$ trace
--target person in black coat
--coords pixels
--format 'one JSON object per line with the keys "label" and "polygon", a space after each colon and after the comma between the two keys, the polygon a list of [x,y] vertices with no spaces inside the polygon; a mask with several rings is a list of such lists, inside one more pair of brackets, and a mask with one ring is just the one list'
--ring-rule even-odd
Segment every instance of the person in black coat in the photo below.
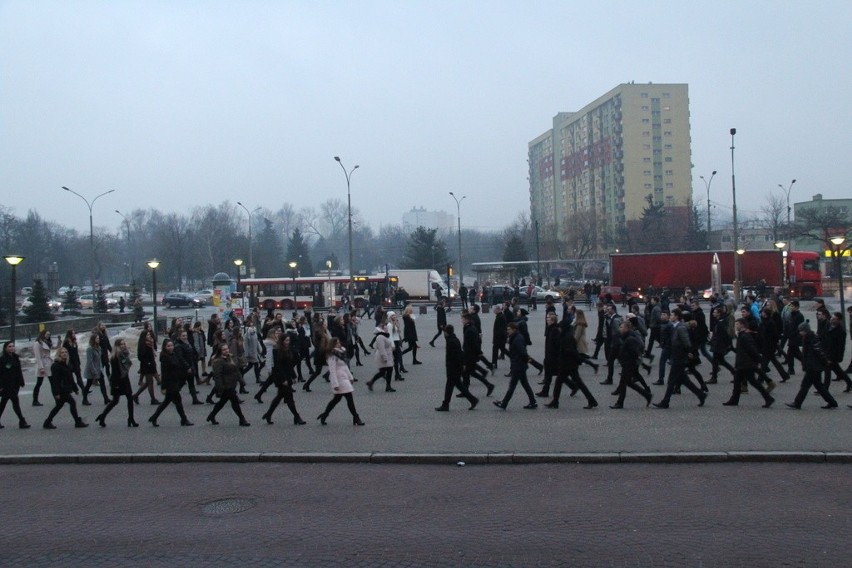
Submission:
{"label": "person in black coat", "polygon": [[559,353],[561,341],[561,331],[557,323],[557,317],[554,311],[546,314],[545,341],[545,345],[543,365],[544,365],[544,377],[542,383],[542,389],[536,395],[537,397],[548,398],[550,391],[550,386],[554,376],[558,375],[559,365]]}
{"label": "person in black coat", "polygon": [[189,371],[185,362],[175,352],[175,347],[172,340],[166,339],[163,343],[160,356],[161,375],[163,400],[149,420],[153,426],[158,427],[157,419],[169,404],[173,403],[181,419],[181,426],[192,426],[185,413],[180,393],[187,380]]}
{"label": "person in black coat", "polygon": [[529,403],[523,408],[528,409],[533,409],[537,408],[537,404],[534,393],[527,379],[526,372],[528,367],[529,359],[527,351],[527,343],[520,331],[518,323],[512,322],[507,325],[507,331],[509,339],[509,347],[511,379],[507,391],[502,400],[494,401],[493,405],[505,410],[519,382],[529,398]]}
{"label": "person in black coat", "polygon": [[[11,401],[12,407],[19,420],[19,428],[26,429],[30,427],[23,415],[20,405],[18,395],[19,389],[25,385],[20,359],[16,352],[16,347],[14,342],[9,341],[3,344],[2,354],[0,354],[0,419],[9,401]],[[0,424],[0,430],[4,427]]]}
{"label": "person in black coat", "polygon": [[84,389],[84,384],[82,378],[82,369],[81,362],[76,334],[73,329],[67,330],[62,346],[69,352],[69,362],[75,374],[77,384],[80,389]]}
{"label": "person in black coat", "polygon": [[564,318],[557,326],[560,332],[558,350],[557,376],[551,401],[544,406],[548,408],[555,409],[559,408],[559,400],[563,383],[570,387],[572,396],[578,390],[586,396],[587,402],[585,409],[593,409],[599,405],[579,375],[579,367],[582,357],[578,349],[576,327]]}
{"label": "person in black coat", "polygon": [[804,316],[801,314],[798,300],[794,300],[789,303],[789,310],[788,317],[784,324],[784,334],[787,344],[787,351],[786,356],[788,368],[787,371],[789,375],[795,375],[794,364],[795,359],[803,360],[800,348],[802,339],[799,334],[798,330],[800,325],[805,322]]}
{"label": "person in black coat", "polygon": [[789,408],[800,409],[812,385],[826,402],[822,409],[832,409],[838,406],[837,402],[826,389],[821,376],[826,368],[827,359],[824,351],[816,335],[811,329],[809,323],[805,322],[799,325],[799,334],[801,338],[802,354],[802,363],[804,374],[800,389],[793,403],[785,403]]}
{"label": "person in black coat", "polygon": [[485,371],[478,366],[478,362],[481,351],[481,338],[479,333],[474,324],[470,314],[464,313],[462,316],[463,332],[463,343],[462,347],[464,356],[463,384],[468,390],[470,387],[470,380],[471,376],[483,383],[487,387],[487,392],[486,396],[490,396],[494,388],[494,384],[488,381],[485,377]]}
{"label": "person in black coat", "polygon": [[198,397],[198,393],[195,385],[197,368],[198,354],[193,344],[189,339],[188,331],[183,329],[178,332],[177,337],[174,343],[175,347],[175,353],[180,356],[188,370],[187,379],[188,386],[193,405],[200,405],[204,404]]}
{"label": "person in black coat", "polygon": [[70,412],[75,421],[75,428],[83,428],[89,426],[80,417],[77,412],[76,403],[71,393],[77,394],[79,390],[74,378],[73,370],[69,363],[69,355],[67,349],[61,348],[57,350],[56,357],[51,367],[50,383],[53,396],[56,402],[55,406],[51,411],[43,424],[44,429],[55,429],[52,420],[66,403],[70,406]]}
{"label": "person in black coat", "polygon": [[470,403],[469,410],[473,410],[480,400],[472,395],[467,387],[462,380],[462,376],[465,365],[465,357],[460,340],[455,336],[453,325],[445,325],[443,331],[446,341],[446,381],[443,401],[441,405],[435,408],[436,411],[444,412],[449,410],[449,404],[452,397],[453,390],[457,388],[460,392]]}
{"label": "person in black coat", "polygon": [[113,346],[113,354],[110,359],[111,373],[110,377],[111,395],[111,400],[102,413],[95,419],[101,427],[106,427],[105,418],[109,413],[119,402],[121,396],[126,397],[128,413],[128,427],[138,427],[138,423],[135,422],[134,413],[133,393],[130,381],[130,369],[132,365],[128,348],[123,338],[117,338]]}
{"label": "person in black coat", "polygon": [[772,312],[769,308],[764,308],[761,312],[761,325],[759,326],[761,354],[762,354],[762,369],[764,373],[769,372],[769,363],[773,365],[781,377],[781,382],[786,382],[790,378],[780,361],[777,358],[776,353],[781,336],[782,331],[778,326],[777,321]]}
{"label": "person in black coat", "polygon": [[502,359],[509,354],[506,347],[508,337],[506,332],[507,326],[507,320],[501,305],[496,305],[494,309],[495,318],[493,326],[492,341],[492,354],[491,361],[492,369],[496,369],[498,356]]}
{"label": "person in black coat", "polygon": [[827,360],[825,375],[825,385],[827,390],[830,383],[832,372],[836,375],[836,381],[845,381],[846,387],[844,392],[848,392],[852,391],[852,381],[840,365],[844,358],[845,353],[846,335],[841,312],[834,312],[831,316],[829,322],[829,327],[826,333],[824,344],[824,349]]}
{"label": "person in black coat", "polygon": [[756,333],[750,330],[748,320],[739,317],[735,322],[737,337],[734,378],[731,397],[722,405],[729,406],[738,406],[743,384],[750,384],[761,394],[764,400],[763,408],[768,408],[774,403],[774,399],[757,379],[756,374],[761,362],[761,357],[755,337]]}
{"label": "person in black coat", "polygon": [[412,314],[413,310],[411,305],[408,305],[404,310],[402,320],[403,318],[403,342],[407,343],[407,348],[401,352],[401,356],[409,352],[412,352],[412,365],[419,365],[423,363],[416,359],[418,346],[417,344],[418,338],[415,321]]}
{"label": "person in black coat", "polygon": [[237,387],[242,374],[239,363],[236,358],[231,356],[229,346],[223,343],[219,345],[212,361],[212,368],[214,384],[214,388],[219,398],[206,420],[214,425],[219,425],[215,418],[217,414],[229,400],[234,413],[238,416],[240,426],[250,426],[240,408],[240,403],[237,393]]}
{"label": "person in black coat", "polygon": [[276,345],[272,354],[273,366],[270,376],[278,391],[262,418],[269,424],[273,424],[272,416],[282,399],[293,415],[294,425],[301,425],[306,424],[297,411],[294,400],[292,386],[295,381],[294,368],[296,364],[293,354],[293,335],[281,333],[277,337]]}
{"label": "person in black coat", "polygon": [[629,320],[622,320],[618,326],[618,343],[617,358],[621,367],[620,381],[616,391],[618,398],[615,404],[610,406],[611,409],[622,409],[628,387],[640,393],[646,400],[646,406],[650,404],[652,395],[649,387],[641,388],[636,384],[638,380],[640,359],[644,351],[644,345],[638,332],[634,330]]}
{"label": "person in black coat", "polygon": [[430,346],[435,347],[434,341],[443,333],[444,328],[447,324],[447,319],[446,314],[445,303],[443,299],[440,299],[434,307],[437,317],[437,332],[433,338],[429,342]]}
{"label": "person in black coat", "polygon": [[693,383],[689,378],[687,371],[691,359],[695,359],[698,348],[694,346],[690,336],[687,323],[682,320],[682,314],[680,309],[676,308],[671,312],[672,324],[670,354],[671,368],[669,372],[668,382],[664,398],[658,403],[654,403],[655,408],[668,409],[673,392],[681,386],[684,386],[696,395],[699,400],[699,406],[703,406],[706,399],[704,392]]}

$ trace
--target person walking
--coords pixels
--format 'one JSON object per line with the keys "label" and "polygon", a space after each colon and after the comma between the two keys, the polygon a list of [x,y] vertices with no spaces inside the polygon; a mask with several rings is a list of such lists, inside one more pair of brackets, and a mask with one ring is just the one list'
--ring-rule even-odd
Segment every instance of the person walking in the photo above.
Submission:
{"label": "person walking", "polygon": [[523,336],[519,330],[519,326],[516,322],[512,322],[507,325],[507,332],[509,343],[509,347],[511,378],[508,389],[502,400],[494,401],[494,405],[501,409],[505,410],[519,382],[530,400],[527,405],[522,408],[527,409],[537,409],[537,404],[534,393],[528,382],[526,374],[528,366],[529,357],[527,351],[527,344]]}
{"label": "person walking", "polygon": [[[13,410],[19,419],[19,428],[26,429],[31,428],[22,414],[18,396],[19,389],[25,385],[20,358],[16,352],[15,342],[9,341],[3,344],[2,354],[0,354],[0,419],[8,403],[11,402]],[[0,429],[4,428],[0,423]]]}
{"label": "person walking", "polygon": [[326,358],[329,369],[329,376],[334,396],[326,407],[324,412],[317,417],[322,425],[327,425],[326,420],[331,412],[341,399],[345,398],[353,420],[353,425],[360,426],[366,425],[360,418],[355,407],[353,394],[354,390],[353,377],[345,360],[345,351],[338,338],[333,338],[329,343],[326,353]]}
{"label": "person walking", "polygon": [[188,370],[187,381],[189,391],[193,405],[200,405],[204,404],[198,397],[198,392],[195,385],[198,367],[197,362],[198,358],[198,354],[189,338],[189,333],[186,328],[182,328],[177,333],[177,337],[174,341],[175,351],[183,361]]}
{"label": "person walking", "polygon": [[800,409],[811,387],[814,387],[827,404],[821,407],[830,410],[838,406],[837,401],[831,396],[822,379],[822,375],[827,366],[828,360],[822,346],[818,340],[816,334],[812,331],[808,322],[804,322],[799,325],[798,331],[800,339],[802,363],[804,374],[800,389],[793,403],[785,403],[789,408]]}
{"label": "person walking", "polygon": [[542,387],[540,391],[536,394],[537,397],[546,398],[550,397],[550,386],[554,377],[558,375],[559,363],[559,352],[561,340],[561,331],[558,325],[555,312],[550,312],[546,314],[545,341],[545,349],[543,362],[544,368],[544,377],[541,383]]}
{"label": "person walking", "polygon": [[414,310],[410,304],[404,309],[402,320],[403,318],[403,341],[408,345],[406,349],[401,352],[401,356],[409,352],[412,352],[412,365],[418,365],[423,364],[417,358],[418,345],[417,344],[418,338],[415,321],[412,314]]}
{"label": "person walking", "polygon": [[262,347],[253,316],[249,316],[245,321],[244,334],[244,341],[246,364],[246,368],[240,371],[244,374],[253,369],[257,385],[261,383],[260,377],[262,368],[261,364],[262,352]]}
{"label": "person walking", "polygon": [[74,373],[77,385],[81,390],[84,386],[82,378],[82,368],[75,329],[67,329],[62,345],[69,353],[69,361]]}
{"label": "person walking", "polygon": [[852,381],[846,372],[842,369],[841,364],[844,358],[846,338],[846,332],[843,325],[842,312],[835,312],[830,317],[829,326],[824,343],[824,349],[827,360],[825,374],[825,386],[827,391],[830,384],[832,373],[836,375],[835,381],[844,381],[846,385],[845,393],[852,391]]}
{"label": "person walking", "polygon": [[469,410],[474,410],[480,400],[471,394],[462,381],[462,376],[464,368],[464,355],[460,341],[454,332],[454,327],[450,324],[445,326],[443,332],[446,342],[446,353],[445,357],[446,373],[446,380],[443,400],[441,405],[435,408],[436,411],[443,412],[449,411],[449,406],[454,389],[458,389],[463,396],[470,402]]}
{"label": "person walking", "polygon": [[[277,393],[271,402],[267,410],[262,417],[269,425],[273,425],[272,416],[282,399],[293,415],[294,425],[305,425],[306,423],[301,417],[296,408],[293,394],[294,390],[292,387],[295,381],[295,375],[294,370],[295,362],[293,338],[297,336],[286,333],[276,333],[277,341],[271,352],[273,364],[270,376],[277,389]],[[259,395],[255,397],[259,399]]]}
{"label": "person walking", "polygon": [[42,406],[39,400],[40,390],[46,376],[49,380],[49,372],[52,364],[51,351],[53,347],[50,333],[46,328],[41,330],[33,344],[33,352],[36,362],[37,375],[36,382],[33,392],[33,398],[32,407]]}
{"label": "person walking", "polygon": [[[207,344],[201,321],[195,321],[188,335],[189,340],[195,350],[196,355],[195,366],[195,374],[198,384],[210,384],[210,374],[207,367]],[[199,362],[201,367],[199,374]]]}
{"label": "person walking", "polygon": [[439,299],[433,309],[436,311],[437,325],[437,332],[429,342],[430,346],[435,347],[434,341],[442,335],[444,327],[447,325],[447,321],[445,303],[443,299]]}
{"label": "person walking", "polygon": [[230,402],[233,410],[239,420],[239,425],[246,427],[251,425],[245,418],[240,408],[240,403],[237,393],[237,386],[242,375],[238,361],[230,355],[230,347],[226,344],[220,344],[218,352],[214,354],[212,365],[214,386],[219,399],[205,421],[217,426],[216,416],[226,403]]}
{"label": "person walking", "polygon": [[162,379],[162,392],[164,398],[148,421],[155,427],[159,426],[157,422],[158,418],[169,404],[174,404],[181,421],[181,426],[192,426],[185,413],[180,392],[186,382],[188,375],[188,370],[184,362],[175,352],[174,342],[170,339],[165,339],[160,354],[160,363]]}
{"label": "person walking", "polygon": [[[551,409],[558,409],[561,390],[563,384],[569,386],[572,395],[579,390],[583,393],[587,400],[586,409],[593,409],[599,405],[579,374],[579,369],[583,355],[578,337],[585,343],[585,326],[576,327],[578,322],[576,318],[573,324],[564,319],[559,324],[558,370],[553,392],[553,398],[545,406]],[[583,311],[577,311],[578,315]]]}
{"label": "person walking", "polygon": [[386,382],[385,392],[397,392],[392,388],[393,362],[393,345],[389,337],[389,333],[386,327],[387,323],[383,317],[383,326],[375,328],[374,335],[375,355],[374,355],[378,371],[366,384],[369,390],[373,391],[373,386],[377,380],[384,378]]}
{"label": "person walking", "polygon": [[631,388],[643,396],[646,400],[646,406],[651,404],[652,395],[649,387],[640,388],[637,384],[638,380],[640,358],[643,353],[644,346],[640,336],[632,327],[631,323],[626,320],[620,323],[618,329],[619,336],[618,341],[618,360],[621,366],[620,381],[616,391],[618,398],[615,404],[610,406],[611,409],[622,409],[626,395],[626,388]]}
{"label": "person walking", "polygon": [[[611,302],[604,305],[605,316],[603,330],[604,350],[608,368],[606,379],[599,384],[608,385],[613,384],[615,362],[618,358],[620,345],[623,337],[619,330],[622,319],[616,310],[616,306]],[[641,337],[637,337],[641,343]],[[633,376],[631,380],[636,379]]]}
{"label": "person walking", "polygon": [[154,385],[158,377],[157,373],[156,358],[154,348],[154,337],[152,333],[147,333],[143,332],[140,336],[139,343],[137,347],[137,357],[140,364],[139,375],[140,373],[139,388],[133,397],[134,404],[139,404],[139,396],[146,390],[148,391],[151,405],[157,405],[161,402],[155,397],[154,390]]}
{"label": "person walking", "polygon": [[468,313],[463,313],[461,317],[463,326],[462,330],[463,340],[464,365],[462,382],[466,388],[470,389],[470,378],[474,377],[485,385],[487,390],[486,396],[490,396],[496,386],[487,380],[485,370],[478,365],[481,349],[481,336],[473,322],[472,316]]}
{"label": "person walking", "polygon": [[687,371],[691,359],[695,357],[697,348],[691,342],[687,324],[682,319],[682,311],[677,308],[672,311],[671,316],[673,320],[672,324],[670,352],[671,368],[669,372],[668,382],[664,397],[659,403],[654,403],[655,407],[661,409],[669,408],[670,400],[674,390],[685,385],[699,400],[698,406],[703,406],[706,400],[706,394],[690,380]]}
{"label": "person walking", "polygon": [[500,359],[504,359],[508,354],[506,347],[508,338],[506,330],[507,328],[507,322],[502,305],[499,304],[494,306],[493,311],[495,316],[492,333],[492,343],[491,366],[492,370],[497,369],[498,354]]}
{"label": "person walking", "polygon": [[90,334],[89,343],[86,353],[86,364],[83,375],[86,380],[85,388],[82,390],[83,398],[82,405],[87,406],[92,404],[87,400],[93,384],[97,383],[99,387],[104,400],[104,405],[109,404],[110,400],[107,395],[106,384],[104,378],[102,351],[101,341],[103,337],[98,333],[94,331]]}
{"label": "person walking", "polygon": [[69,405],[70,412],[75,422],[75,428],[84,428],[88,426],[78,414],[75,400],[71,395],[79,392],[74,379],[73,370],[70,365],[68,352],[63,348],[59,348],[56,353],[56,357],[51,367],[49,378],[52,393],[56,403],[43,424],[43,429],[57,429],[52,421],[65,404]]}
{"label": "person walking", "polygon": [[743,318],[739,318],[735,322],[737,337],[734,378],[731,397],[722,405],[727,406],[738,406],[743,384],[751,384],[762,396],[764,400],[763,408],[769,408],[776,401],[756,378],[756,373],[761,361],[761,356],[755,338],[755,333],[750,330],[748,322]]}
{"label": "person walking", "polygon": [[123,338],[117,338],[114,343],[110,360],[111,370],[110,379],[111,393],[112,397],[110,402],[96,420],[101,427],[106,427],[105,418],[117,404],[122,396],[126,397],[128,417],[127,421],[128,427],[139,427],[134,418],[134,411],[133,394],[130,382],[130,370],[132,363],[129,350]]}

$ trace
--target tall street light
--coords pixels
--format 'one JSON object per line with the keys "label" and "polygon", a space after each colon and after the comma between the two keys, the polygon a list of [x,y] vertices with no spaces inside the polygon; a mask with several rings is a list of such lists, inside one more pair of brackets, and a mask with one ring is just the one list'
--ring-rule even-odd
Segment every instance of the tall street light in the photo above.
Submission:
{"label": "tall street light", "polygon": [[241,310],[243,307],[242,297],[240,294],[240,282],[242,267],[244,261],[241,259],[235,259],[233,262],[237,269],[237,284],[236,291],[239,298],[239,303]]}
{"label": "tall street light", "polygon": [[10,341],[14,343],[15,339],[17,307],[16,300],[17,291],[16,290],[17,286],[16,269],[17,265],[21,263],[25,258],[25,257],[17,255],[7,255],[3,257],[7,263],[11,266],[11,287],[10,328]]}
{"label": "tall street light", "polygon": [[95,250],[94,246],[93,223],[93,207],[96,201],[101,197],[116,191],[114,190],[110,190],[102,193],[94,197],[91,202],[75,191],[68,188],[62,185],[62,189],[80,197],[86,204],[89,210],[90,230],[90,269],[91,289],[94,307],[95,288],[94,267]]}
{"label": "tall street light", "polygon": [[156,271],[160,264],[160,263],[156,258],[149,260],[146,264],[152,271],[152,281],[153,303],[153,330],[156,343],[158,336],[157,313],[157,282]]}
{"label": "tall street light", "polygon": [[843,317],[845,317],[845,310],[844,287],[843,278],[841,249],[840,248],[844,243],[846,239],[843,235],[829,238],[831,242],[835,247],[833,252],[835,257],[835,262],[839,289],[840,301],[840,311]]}
{"label": "tall street light", "polygon": [[710,249],[711,216],[710,186],[717,171],[714,170],[711,175],[708,181],[704,176],[700,176],[700,178],[704,183],[706,188],[707,198],[707,249]]}
{"label": "tall street light", "polygon": [[796,179],[793,179],[790,183],[788,187],[785,188],[782,184],[778,184],[778,187],[782,189],[785,193],[786,197],[787,217],[787,227],[788,231],[790,230],[791,216],[790,194],[791,192],[792,186],[796,183]]}
{"label": "tall street light", "polygon": [[116,209],[115,212],[122,217],[123,220],[126,225],[127,238],[128,254],[128,266],[129,276],[131,287],[133,284],[133,251],[131,243],[131,233],[130,222],[129,218]]}
{"label": "tall street light", "polygon": [[297,299],[296,284],[297,270],[298,262],[294,261],[289,262],[289,266],[291,269],[291,274],[293,282],[293,304],[294,314],[297,309]]}
{"label": "tall street light", "polygon": [[463,196],[459,199],[451,190],[449,193],[453,198],[457,205],[458,238],[458,262],[459,284],[461,285],[463,282],[462,251],[461,236],[460,209],[460,204],[467,196]]}
{"label": "tall street light", "polygon": [[[780,255],[782,282],[782,288],[786,289],[787,283],[787,278],[785,258],[788,253],[783,249],[786,247],[787,243],[783,241],[778,241],[773,244],[779,251]],[[786,290],[784,293],[786,294]]]}
{"label": "tall street light", "polygon": [[351,295],[355,273],[353,267],[353,256],[352,233],[352,219],[351,196],[350,185],[351,177],[355,170],[359,168],[359,165],[355,165],[351,170],[347,171],[339,156],[334,156],[335,161],[337,161],[343,170],[346,178],[347,186],[348,218],[348,255],[350,276],[349,285],[349,290]]}
{"label": "tall street light", "polygon": [[254,213],[262,209],[261,207],[257,207],[251,211],[243,204],[239,201],[235,202],[247,213],[249,222],[248,226],[249,230],[249,239],[248,243],[249,249],[249,261],[248,265],[249,269],[249,273],[251,274],[253,267],[252,242],[252,217]]}
{"label": "tall street light", "polygon": [[[732,191],[733,201],[732,205],[733,219],[733,247],[734,251],[740,250],[739,243],[739,239],[737,215],[735,178],[734,161],[734,152],[735,148],[734,139],[736,132],[736,128],[730,128],[731,141],[731,153]],[[741,275],[741,269],[740,254],[734,254],[735,271],[734,290],[735,301],[740,302]]]}

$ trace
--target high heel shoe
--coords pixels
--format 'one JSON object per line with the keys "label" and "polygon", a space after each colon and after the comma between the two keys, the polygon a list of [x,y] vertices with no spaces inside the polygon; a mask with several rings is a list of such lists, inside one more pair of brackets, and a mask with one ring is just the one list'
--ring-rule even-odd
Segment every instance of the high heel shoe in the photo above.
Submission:
{"label": "high heel shoe", "polygon": [[264,419],[268,425],[270,425],[274,424],[274,423],[271,418],[272,417],[267,414],[264,414],[262,417],[263,421]]}
{"label": "high heel shoe", "polygon": [[103,415],[99,415],[95,420],[101,427],[105,427],[106,426],[105,422],[105,418]]}
{"label": "high heel shoe", "polygon": [[132,398],[135,405],[140,405],[138,395],[134,395]]}
{"label": "high heel shoe", "polygon": [[245,419],[241,419],[239,423],[239,426],[244,427],[248,427],[252,425],[247,421]]}
{"label": "high heel shoe", "polygon": [[214,415],[210,414],[205,420],[213,425],[217,425],[219,424]]}
{"label": "high heel shoe", "polygon": [[152,425],[154,427],[159,427],[156,417],[153,416],[148,419],[148,420]]}
{"label": "high heel shoe", "polygon": [[361,418],[357,415],[353,417],[353,425],[358,426],[362,426],[366,424],[360,419]]}
{"label": "high heel shoe", "polygon": [[129,418],[127,423],[129,428],[130,427],[137,427],[140,425],[134,421],[136,420],[130,419]]}
{"label": "high heel shoe", "polygon": [[192,426],[195,424],[186,419],[182,419],[180,425],[183,426]]}
{"label": "high heel shoe", "polygon": [[317,418],[323,426],[327,425],[326,420],[328,416],[328,415],[324,413],[320,415]]}
{"label": "high heel shoe", "polygon": [[307,383],[303,385],[302,390],[306,392],[312,392],[308,384]]}
{"label": "high heel shoe", "polygon": [[301,417],[300,415],[294,415],[294,425],[305,425],[306,423]]}

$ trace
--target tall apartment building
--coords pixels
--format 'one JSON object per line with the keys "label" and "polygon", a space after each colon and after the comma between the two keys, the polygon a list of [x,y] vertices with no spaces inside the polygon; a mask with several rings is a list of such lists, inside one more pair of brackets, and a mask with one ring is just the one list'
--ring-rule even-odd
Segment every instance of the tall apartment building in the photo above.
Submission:
{"label": "tall apartment building", "polygon": [[406,233],[411,233],[421,226],[428,229],[437,229],[440,233],[453,230],[456,225],[456,217],[443,211],[428,211],[423,207],[413,207],[411,210],[403,214],[402,219],[403,231]]}
{"label": "tall apartment building", "polygon": [[653,204],[664,206],[670,230],[684,230],[688,222],[692,191],[688,88],[686,84],[629,84],[620,85],[576,112],[560,112],[553,118],[553,127],[530,142],[528,152],[531,219],[538,220],[542,230],[562,242],[564,256],[602,254],[618,249],[630,250],[643,233],[640,220],[649,195]]}

